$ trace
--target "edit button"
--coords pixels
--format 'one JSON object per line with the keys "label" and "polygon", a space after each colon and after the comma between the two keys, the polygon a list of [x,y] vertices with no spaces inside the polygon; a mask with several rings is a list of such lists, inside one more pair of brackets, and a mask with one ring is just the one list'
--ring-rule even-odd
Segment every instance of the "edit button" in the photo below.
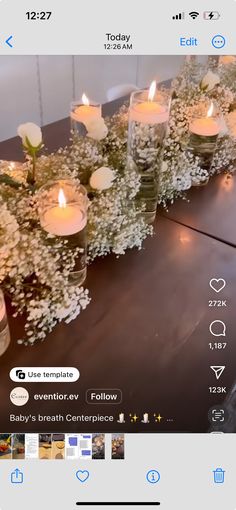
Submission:
{"label": "edit button", "polygon": [[180,46],[194,47],[198,46],[198,39],[194,37],[188,37],[190,38],[182,37],[180,39]]}

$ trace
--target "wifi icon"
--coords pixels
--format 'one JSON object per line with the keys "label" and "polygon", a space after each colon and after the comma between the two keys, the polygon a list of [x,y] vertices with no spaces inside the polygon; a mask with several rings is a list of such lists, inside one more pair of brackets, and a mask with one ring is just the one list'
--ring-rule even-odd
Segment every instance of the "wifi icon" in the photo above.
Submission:
{"label": "wifi icon", "polygon": [[196,19],[200,14],[200,13],[196,11],[193,11],[189,13],[189,15],[192,19]]}

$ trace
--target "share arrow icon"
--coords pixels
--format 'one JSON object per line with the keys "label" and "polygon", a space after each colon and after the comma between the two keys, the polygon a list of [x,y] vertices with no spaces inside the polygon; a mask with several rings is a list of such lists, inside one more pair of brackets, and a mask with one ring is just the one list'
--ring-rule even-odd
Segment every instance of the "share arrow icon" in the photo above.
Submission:
{"label": "share arrow icon", "polygon": [[225,366],[212,366],[210,367],[214,372],[217,380],[219,380],[221,376],[225,369]]}

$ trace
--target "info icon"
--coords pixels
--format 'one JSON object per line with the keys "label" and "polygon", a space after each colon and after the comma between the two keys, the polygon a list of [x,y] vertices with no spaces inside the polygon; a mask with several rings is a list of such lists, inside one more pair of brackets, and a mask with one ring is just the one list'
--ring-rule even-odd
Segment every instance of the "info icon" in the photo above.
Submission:
{"label": "info icon", "polygon": [[149,470],[146,475],[146,480],[151,484],[155,484],[159,482],[160,480],[160,472],[154,469],[153,470]]}

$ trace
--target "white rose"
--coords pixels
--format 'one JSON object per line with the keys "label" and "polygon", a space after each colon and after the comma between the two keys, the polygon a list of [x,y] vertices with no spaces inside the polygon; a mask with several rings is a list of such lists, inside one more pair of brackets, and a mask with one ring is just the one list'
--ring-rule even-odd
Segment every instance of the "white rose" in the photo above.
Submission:
{"label": "white rose", "polygon": [[220,83],[220,79],[218,75],[209,70],[202,80],[200,85],[201,89],[207,90],[208,91],[212,90],[215,86],[216,85]]}
{"label": "white rose", "polygon": [[108,189],[111,187],[115,178],[115,172],[108,167],[102,167],[94,171],[90,178],[90,186],[94,189],[96,189],[100,191]]}
{"label": "white rose", "polygon": [[108,129],[103,118],[101,117],[102,118],[95,119],[91,121],[86,122],[87,135],[88,137],[93,139],[99,141],[103,139],[107,136],[108,132]]}
{"label": "white rose", "polygon": [[24,123],[26,124],[21,124],[18,128],[17,132],[18,134],[22,139],[23,145],[27,147],[28,146],[28,142],[30,143],[31,147],[36,148],[40,146],[42,142],[42,132],[40,127],[33,123]]}

